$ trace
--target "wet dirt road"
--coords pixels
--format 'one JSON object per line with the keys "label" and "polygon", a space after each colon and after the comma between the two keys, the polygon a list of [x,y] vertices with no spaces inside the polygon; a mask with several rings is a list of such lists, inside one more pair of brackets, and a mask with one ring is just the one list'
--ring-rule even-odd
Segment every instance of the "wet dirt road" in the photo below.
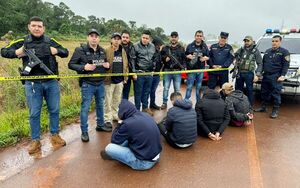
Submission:
{"label": "wet dirt road", "polygon": [[[225,131],[222,141],[216,142],[200,137],[192,147],[184,150],[177,150],[169,147],[163,138],[163,149],[160,162],[152,169],[148,171],[134,171],[126,166],[115,161],[103,161],[98,153],[110,142],[111,133],[97,133],[93,125],[90,129],[90,143],[81,143],[79,126],[75,123],[61,132],[67,142],[67,146],[52,153],[47,135],[43,141],[44,146],[41,156],[30,157],[26,152],[25,143],[13,148],[9,148],[0,154],[0,187],[129,187],[247,187],[300,187],[300,98],[284,98],[279,118],[275,120],[269,119],[270,108],[268,113],[255,113],[255,126],[240,128],[228,127]],[[166,111],[156,111],[154,118],[158,121],[165,115]],[[95,114],[90,114],[90,123],[94,125]],[[158,93],[162,92],[163,87],[159,86]]]}

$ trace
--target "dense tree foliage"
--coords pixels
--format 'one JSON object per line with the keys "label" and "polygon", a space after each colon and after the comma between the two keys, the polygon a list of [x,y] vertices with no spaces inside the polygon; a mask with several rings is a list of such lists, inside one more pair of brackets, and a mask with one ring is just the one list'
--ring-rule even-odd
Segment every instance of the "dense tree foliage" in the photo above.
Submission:
{"label": "dense tree foliage", "polygon": [[47,32],[56,35],[68,35],[78,37],[84,36],[87,30],[91,28],[96,28],[104,36],[109,36],[113,32],[120,32],[124,29],[129,30],[134,38],[138,38],[144,29],[149,29],[154,36],[158,36],[167,41],[167,37],[164,33],[164,30],[159,27],[152,29],[144,25],[137,27],[135,20],[128,23],[120,19],[112,19],[108,20],[91,15],[86,18],[75,14],[66,4],[62,2],[57,5],[48,2],[44,2],[41,0],[8,0],[10,1],[0,0],[0,37],[10,30],[14,32],[14,35],[21,35],[26,34],[27,29],[26,29],[29,18],[33,16],[40,16],[45,21]]}

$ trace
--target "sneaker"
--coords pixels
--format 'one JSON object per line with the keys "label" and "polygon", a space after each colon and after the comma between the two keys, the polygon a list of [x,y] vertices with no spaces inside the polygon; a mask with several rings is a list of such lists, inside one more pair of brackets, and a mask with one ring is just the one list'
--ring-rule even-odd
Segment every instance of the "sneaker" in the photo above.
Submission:
{"label": "sneaker", "polygon": [[147,113],[151,116],[153,116],[153,112],[149,109],[151,108],[146,108],[141,111]]}
{"label": "sneaker", "polygon": [[106,122],[105,125],[107,128],[112,128],[112,123],[110,122]]}
{"label": "sneaker", "polygon": [[162,111],[163,110],[167,108],[167,104],[165,103],[163,103],[161,107]]}
{"label": "sneaker", "polygon": [[156,110],[160,110],[160,107],[155,104],[151,105],[150,104],[150,108]]}
{"label": "sneaker", "polygon": [[81,138],[82,142],[89,142],[89,137],[88,132],[84,132],[81,134]]}
{"label": "sneaker", "polygon": [[31,143],[29,148],[28,149],[28,153],[31,155],[37,153],[41,151],[41,144],[39,140],[33,140]]}
{"label": "sneaker", "polygon": [[55,134],[51,136],[51,142],[52,146],[56,147],[55,148],[59,147],[66,146],[66,144],[65,140],[61,138],[59,134]]}
{"label": "sneaker", "polygon": [[105,150],[102,150],[100,153],[101,158],[104,160],[113,160],[106,152]]}
{"label": "sneaker", "polygon": [[111,132],[112,130],[112,128],[110,128],[105,125],[103,126],[97,125],[96,127],[96,131],[101,132],[101,131],[104,132]]}
{"label": "sneaker", "polygon": [[270,117],[274,119],[278,117],[279,108],[277,107],[273,107],[272,112],[270,116]]}

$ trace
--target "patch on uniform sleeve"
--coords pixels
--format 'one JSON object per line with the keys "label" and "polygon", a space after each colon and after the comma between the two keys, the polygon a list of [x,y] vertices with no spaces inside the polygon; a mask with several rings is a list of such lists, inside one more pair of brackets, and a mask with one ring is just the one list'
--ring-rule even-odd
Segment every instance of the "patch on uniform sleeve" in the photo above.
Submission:
{"label": "patch on uniform sleeve", "polygon": [[288,56],[285,56],[285,60],[288,62],[290,62],[290,55],[286,55]]}

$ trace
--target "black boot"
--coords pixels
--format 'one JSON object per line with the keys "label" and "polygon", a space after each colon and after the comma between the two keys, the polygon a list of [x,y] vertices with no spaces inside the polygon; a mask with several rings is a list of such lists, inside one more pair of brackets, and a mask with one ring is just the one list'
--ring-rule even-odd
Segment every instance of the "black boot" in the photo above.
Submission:
{"label": "black boot", "polygon": [[83,142],[89,142],[89,137],[88,132],[83,132],[81,136],[82,143]]}
{"label": "black boot", "polygon": [[266,105],[267,104],[263,103],[260,105],[262,106],[256,109],[254,109],[254,112],[266,112],[267,110]]}
{"label": "black boot", "polygon": [[272,112],[273,113],[269,116],[274,119],[278,117],[279,107],[273,107]]}

